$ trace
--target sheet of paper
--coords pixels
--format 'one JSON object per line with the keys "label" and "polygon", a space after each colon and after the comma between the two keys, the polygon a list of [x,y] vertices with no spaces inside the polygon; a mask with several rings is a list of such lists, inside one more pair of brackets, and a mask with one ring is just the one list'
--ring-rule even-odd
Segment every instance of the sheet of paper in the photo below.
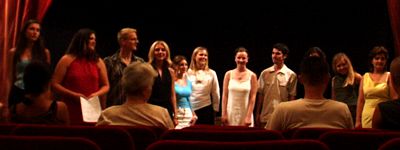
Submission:
{"label": "sheet of paper", "polygon": [[100,101],[98,96],[93,97],[88,99],[86,99],[82,97],[80,98],[81,104],[82,114],[84,123],[85,122],[97,122],[99,117],[101,113],[101,108]]}

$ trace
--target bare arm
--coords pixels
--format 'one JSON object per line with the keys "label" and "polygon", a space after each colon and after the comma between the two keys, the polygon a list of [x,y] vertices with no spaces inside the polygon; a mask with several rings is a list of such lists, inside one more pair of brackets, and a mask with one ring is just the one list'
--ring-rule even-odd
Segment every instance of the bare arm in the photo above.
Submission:
{"label": "bare arm", "polygon": [[358,100],[357,105],[356,117],[355,128],[360,128],[362,127],[361,120],[364,104],[365,103],[363,87],[363,78],[360,83],[359,90]]}
{"label": "bare arm", "polygon": [[99,97],[101,101],[102,108],[105,108],[106,104],[106,94],[109,90],[109,83],[107,75],[107,71],[103,60],[101,59],[100,58],[97,64],[98,69],[99,67],[100,73],[99,71],[100,79],[100,89],[97,91],[91,94],[89,97],[99,96]]}
{"label": "bare arm", "polygon": [[64,125],[69,125],[70,123],[69,114],[67,106],[64,102],[59,102],[61,101],[57,102],[57,117],[58,119],[63,121],[66,124]]}
{"label": "bare arm", "polygon": [[255,118],[255,122],[256,126],[260,126],[261,116],[260,116],[262,105],[263,105],[264,95],[263,93],[259,91],[261,89],[258,89],[264,85],[262,85],[263,83],[263,74],[262,72],[258,80],[258,85],[256,97],[257,99],[256,104],[255,108],[256,106]]}
{"label": "bare arm", "polygon": [[257,84],[257,78],[256,74],[252,73],[251,76],[251,88],[249,97],[249,101],[248,106],[247,113],[245,121],[245,125],[248,126],[252,125],[251,124],[251,121],[253,114],[255,103],[256,96],[257,92],[258,85]]}
{"label": "bare arm", "polygon": [[229,84],[230,76],[231,71],[227,71],[225,74],[223,83],[223,87],[222,104],[222,109],[221,120],[224,125],[228,125],[229,122],[228,121],[227,107],[228,95],[229,90],[228,89]]}
{"label": "bare arm", "polygon": [[49,50],[47,49],[45,49],[46,61],[48,64],[51,64],[51,55]]}

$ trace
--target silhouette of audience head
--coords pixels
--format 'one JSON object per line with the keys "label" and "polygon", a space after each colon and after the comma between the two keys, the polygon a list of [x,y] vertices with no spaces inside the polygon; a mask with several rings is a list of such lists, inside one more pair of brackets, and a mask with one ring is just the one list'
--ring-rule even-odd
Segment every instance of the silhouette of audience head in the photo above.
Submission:
{"label": "silhouette of audience head", "polygon": [[[48,64],[41,61],[33,61],[29,64],[28,64],[24,71],[24,75],[23,80],[25,87],[25,94],[28,98],[29,101],[29,97],[36,97],[40,95],[45,92],[50,90],[50,85],[52,73],[51,74],[50,68]],[[26,101],[22,101],[26,104],[30,104],[31,102],[24,100]]]}
{"label": "silhouette of audience head", "polygon": [[151,65],[147,63],[138,62],[134,62],[126,67],[124,70],[123,75],[121,81],[122,88],[127,96],[142,96],[146,98],[147,99],[150,97],[154,79],[157,75],[157,72],[153,69]]}
{"label": "silhouette of audience head", "polygon": [[300,73],[301,79],[304,85],[308,85],[315,86],[322,84],[326,84],[329,82],[330,76],[329,70],[329,66],[325,59],[322,58],[318,56],[308,56],[310,57],[305,57],[301,63],[300,69]]}
{"label": "silhouette of audience head", "polygon": [[321,57],[326,60],[326,55],[322,50],[321,48],[317,47],[313,47],[309,48],[305,54],[304,58],[305,57],[314,56]]}

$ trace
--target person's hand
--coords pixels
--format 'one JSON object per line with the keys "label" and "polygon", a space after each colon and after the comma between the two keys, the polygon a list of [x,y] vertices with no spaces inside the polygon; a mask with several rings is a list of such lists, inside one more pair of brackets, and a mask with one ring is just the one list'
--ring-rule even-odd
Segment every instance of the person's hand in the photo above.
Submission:
{"label": "person's hand", "polygon": [[221,117],[221,124],[225,126],[229,125],[229,122],[226,116],[224,115],[222,116]]}
{"label": "person's hand", "polygon": [[79,101],[81,96],[82,97],[86,99],[87,99],[89,98],[84,95],[85,94],[79,93],[74,93],[74,98],[77,98]]}
{"label": "person's hand", "polygon": [[93,93],[88,97],[86,98],[89,99],[96,96],[99,96]]}
{"label": "person's hand", "polygon": [[244,126],[250,126],[252,124],[251,117],[246,117],[244,121]]}
{"label": "person's hand", "polygon": [[196,122],[198,118],[196,115],[194,115],[191,120],[190,123],[190,125],[195,125]]}
{"label": "person's hand", "polygon": [[173,118],[173,122],[175,126],[178,125],[179,121],[178,123],[178,119],[179,118],[175,117]]}
{"label": "person's hand", "polygon": [[355,124],[355,128],[362,128],[361,122],[356,122]]}

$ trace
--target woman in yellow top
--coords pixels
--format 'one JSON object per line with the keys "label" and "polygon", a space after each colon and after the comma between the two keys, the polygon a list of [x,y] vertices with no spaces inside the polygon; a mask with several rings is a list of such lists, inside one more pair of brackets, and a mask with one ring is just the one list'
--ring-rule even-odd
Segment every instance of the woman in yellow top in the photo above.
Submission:
{"label": "woman in yellow top", "polygon": [[390,72],[386,72],[386,66],[388,58],[388,51],[384,47],[380,46],[375,46],[371,51],[369,55],[371,66],[371,72],[368,72],[363,75],[363,78],[360,84],[358,101],[357,106],[356,122],[355,127],[358,128],[372,128],[372,117],[376,106],[381,102],[387,101],[391,99],[397,99],[397,94],[392,86],[392,82],[390,78]]}

